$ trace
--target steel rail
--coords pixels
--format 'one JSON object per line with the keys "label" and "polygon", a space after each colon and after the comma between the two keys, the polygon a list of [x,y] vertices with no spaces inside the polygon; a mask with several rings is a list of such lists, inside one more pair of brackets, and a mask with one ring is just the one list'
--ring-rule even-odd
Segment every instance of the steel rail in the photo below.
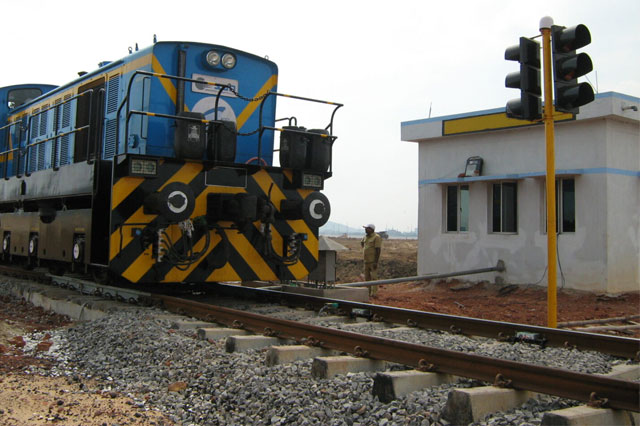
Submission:
{"label": "steel rail", "polygon": [[590,350],[630,359],[638,359],[640,355],[640,339],[552,328],[530,325],[489,320],[377,305],[284,292],[271,289],[255,288],[224,284],[217,284],[214,289],[222,294],[237,295],[244,298],[252,296],[294,305],[312,308],[317,310],[328,304],[333,304],[346,313],[357,311],[367,311],[373,320],[410,325],[427,329],[436,329],[464,335],[485,337],[509,341],[518,340],[518,333],[530,333],[539,335],[547,346],[575,348],[582,350]]}
{"label": "steel rail", "polygon": [[222,323],[233,327],[284,338],[294,339],[303,343],[354,354],[358,356],[398,363],[424,370],[456,375],[501,384],[505,386],[553,395],[583,401],[599,401],[602,406],[639,412],[640,383],[601,376],[574,372],[567,370],[540,366],[435,348],[384,338],[365,335],[265,316],[167,296],[158,296],[165,308],[171,311],[189,315],[205,320]]}
{"label": "steel rail", "polygon": [[12,277],[23,279],[31,280],[43,283],[50,283],[50,277],[44,273],[40,271],[29,269],[19,268],[12,266],[0,265],[0,274]]}
{"label": "steel rail", "polygon": [[[384,306],[284,292],[271,289],[246,287],[219,283],[208,286],[220,294],[248,298],[260,298],[270,301],[309,308],[318,310],[329,304],[334,305],[346,314],[357,312],[367,312],[367,316],[374,321],[383,321],[400,324],[405,324],[426,329],[435,329],[463,335],[486,337],[506,341],[518,341],[518,333],[530,333],[539,335],[544,344],[550,346],[574,348],[581,350],[590,350],[630,359],[640,360],[640,339],[600,334],[574,330],[565,330],[522,324],[495,321]],[[0,265],[0,273],[41,281],[50,281],[51,277],[42,272],[27,270],[10,266]]]}

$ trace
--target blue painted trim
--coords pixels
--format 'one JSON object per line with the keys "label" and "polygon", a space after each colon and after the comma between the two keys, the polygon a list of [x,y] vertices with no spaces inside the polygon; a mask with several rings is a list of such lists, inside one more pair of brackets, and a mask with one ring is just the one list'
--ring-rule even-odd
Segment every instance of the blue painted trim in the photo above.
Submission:
{"label": "blue painted trim", "polygon": [[605,92],[594,95],[596,99],[607,98],[611,97],[614,98],[620,98],[620,99],[632,102],[640,102],[640,98],[638,97],[633,96],[624,94],[618,92],[614,92],[610,91],[611,92]]}
{"label": "blue painted trim", "polygon": [[[546,175],[546,172],[528,172],[526,173],[517,173],[497,175],[470,177],[458,177],[450,178],[428,179],[419,181],[419,186],[430,184],[463,183],[468,182],[486,181],[509,180],[515,180],[527,178],[542,177]],[[610,174],[634,177],[640,177],[640,171],[629,170],[613,168],[601,167],[599,168],[577,169],[560,169],[556,170],[556,175],[573,175],[596,174]]]}
{"label": "blue painted trim", "polygon": [[[506,110],[503,106],[502,108],[497,108],[477,111],[430,118],[401,122],[401,127],[441,121],[485,115],[498,113],[502,113]],[[594,98],[598,99],[609,98],[611,97],[618,98],[632,102],[640,102],[640,98],[616,92],[610,92],[597,93]]]}

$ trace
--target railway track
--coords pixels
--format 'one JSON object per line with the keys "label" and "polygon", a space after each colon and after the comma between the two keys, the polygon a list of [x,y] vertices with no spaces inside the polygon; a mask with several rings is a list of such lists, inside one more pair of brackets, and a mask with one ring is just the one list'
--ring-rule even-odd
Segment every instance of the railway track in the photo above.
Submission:
{"label": "railway track", "polygon": [[640,356],[640,340],[638,339],[528,325],[479,319],[398,308],[392,307],[316,297],[265,289],[219,284],[212,289],[216,294],[244,299],[254,299],[317,310],[327,306],[341,311],[346,315],[354,314],[365,315],[371,320],[408,325],[414,327],[439,330],[471,336],[478,336],[512,342],[519,341],[528,341],[544,345],[597,351],[625,358],[638,360]]}
{"label": "railway track", "polygon": [[491,383],[502,383],[507,386],[594,403],[607,400],[607,407],[638,412],[639,385],[634,382],[534,365],[418,345],[400,341],[318,326],[232,309],[166,296],[158,296],[165,308],[171,311],[269,336],[293,340],[309,345],[350,353],[356,356],[386,361],[413,367],[421,371],[438,372],[471,378]]}
{"label": "railway track", "polygon": [[[485,382],[559,396],[617,409],[638,411],[639,388],[637,383],[597,375],[587,374],[436,348],[396,340],[329,328],[212,305],[169,296],[138,293],[144,298],[154,299],[170,311],[221,324],[237,329],[346,353],[362,358],[387,361],[415,368],[421,371],[436,372],[471,378]],[[350,316],[358,315],[379,323],[384,322],[409,325],[414,328],[429,328],[462,334],[487,337],[510,341],[524,341],[553,346],[573,346],[584,349],[607,348],[606,352],[628,358],[637,357],[639,340],[586,333],[479,320],[350,302],[303,296],[262,289],[252,289],[236,286],[218,285],[214,291],[218,295],[252,298],[265,302],[291,306],[300,306],[317,310],[328,309]],[[81,279],[39,276],[40,281],[66,282],[66,286],[79,288],[86,293],[106,295],[105,286],[96,285],[95,289]],[[114,297],[125,300],[133,300],[133,294],[119,294]]]}
{"label": "railway track", "polygon": [[607,332],[611,331],[620,332],[627,332],[640,329],[640,315],[632,315],[632,316],[601,319],[567,322],[558,324],[559,327],[570,329],[583,332]]}
{"label": "railway track", "polygon": [[[416,327],[440,330],[462,335],[487,337],[510,342],[522,341],[540,344],[544,346],[556,346],[586,350],[592,350],[626,358],[640,360],[640,345],[638,339],[591,333],[605,327],[591,327],[587,330],[557,329],[521,324],[480,319],[391,307],[284,292],[270,289],[223,284],[208,285],[215,295],[229,296],[244,299],[253,299],[316,310],[327,308],[334,309],[344,315],[362,315],[373,321],[396,323]],[[40,282],[49,282],[54,281],[56,285],[73,288],[86,294],[102,295],[119,300],[135,301],[139,299],[144,303],[148,303],[153,294],[126,287],[117,287],[99,284],[79,277],[54,276],[40,270],[28,270],[6,266],[0,266],[0,273],[11,276],[22,277]],[[603,323],[599,320],[566,323],[566,327]],[[639,319],[639,315],[629,319]]]}
{"label": "railway track", "polygon": [[[311,296],[268,289],[222,284],[208,286],[213,295],[243,299],[255,299],[266,302],[299,307],[319,311],[327,308],[338,311],[343,315],[359,315],[373,321],[400,324],[426,329],[440,330],[456,334],[485,337],[510,342],[528,342],[546,346],[562,347],[583,350],[591,350],[630,359],[640,360],[640,340],[638,339],[571,330],[557,329],[514,323],[494,321],[406,309]],[[58,285],[77,289],[86,294],[103,295],[121,300],[135,301],[139,299],[144,303],[149,303],[154,296],[150,293],[124,287],[107,286],[80,278],[53,276],[41,271],[25,271],[0,265],[0,272],[13,276],[19,276],[22,271],[25,277],[42,282],[54,281]]]}

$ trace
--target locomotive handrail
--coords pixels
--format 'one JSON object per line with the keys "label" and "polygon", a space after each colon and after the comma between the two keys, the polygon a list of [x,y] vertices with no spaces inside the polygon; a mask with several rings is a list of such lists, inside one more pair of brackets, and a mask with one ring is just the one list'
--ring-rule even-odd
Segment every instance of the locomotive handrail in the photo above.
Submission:
{"label": "locomotive handrail", "polygon": [[56,163],[57,139],[59,128],[59,123],[60,113],[59,106],[62,104],[56,104],[55,106],[56,108],[54,114],[54,119],[55,123],[54,128],[54,134],[57,136],[55,137],[52,149],[51,156],[52,169],[56,172],[59,168]]}
{"label": "locomotive handrail", "polygon": [[[282,132],[285,131],[293,133],[302,134],[308,135],[310,133],[306,131],[297,130],[293,129],[286,129],[268,126],[262,127],[266,130],[270,130]],[[329,139],[332,145],[338,137],[330,134],[314,133],[313,134],[314,137],[319,137],[325,139]],[[332,160],[332,154],[330,150],[329,172],[331,172]],[[260,160],[262,158],[256,157],[253,158]],[[280,151],[280,149],[276,150],[273,151]]]}
{"label": "locomotive handrail", "polygon": [[[89,128],[91,124],[93,116],[93,89],[89,89],[86,91],[82,93],[89,92],[90,92],[89,97],[89,111],[88,118]],[[87,136],[86,148],[87,150],[87,163],[89,159],[90,146],[91,140],[90,133],[88,133]]]}
{"label": "locomotive handrail", "polygon": [[[258,130],[243,134],[238,132],[239,135],[249,135],[258,132],[258,146],[257,159],[261,160],[262,135],[265,130],[275,130],[282,131],[282,129],[263,126],[263,107],[269,96],[280,96],[294,99],[336,106],[332,112],[329,123],[324,129],[329,131],[329,135],[324,135],[321,137],[332,136],[331,142],[335,141],[336,137],[333,137],[333,123],[336,112],[345,104],[305,97],[269,91],[255,98],[248,98],[241,95],[230,85],[190,78],[140,70],[135,70],[130,77],[127,86],[126,94],[119,106],[116,115],[116,138],[115,155],[118,155],[120,142],[120,122],[118,118],[121,117],[122,111],[126,106],[125,128],[124,139],[124,154],[128,153],[128,145],[129,123],[132,115],[139,115],[180,120],[200,122],[207,124],[214,122],[219,122],[218,117],[218,108],[220,97],[226,88],[239,98],[248,102],[255,102],[260,101]],[[214,120],[205,120],[189,117],[135,110],[130,110],[130,104],[131,92],[135,78],[139,75],[188,82],[219,87],[214,106]]]}
{"label": "locomotive handrail", "polygon": [[8,175],[7,177],[8,171],[8,160],[9,162],[8,155],[11,153],[20,149],[21,148],[13,148],[10,150],[5,151],[0,154],[4,156],[3,167],[3,178],[8,181],[9,177]]}
{"label": "locomotive handrail", "polygon": [[289,126],[292,126],[292,122],[295,122],[294,126],[297,126],[297,118],[294,116],[290,117],[287,117],[279,119],[275,119],[274,122],[285,121],[289,121]]}
{"label": "locomotive handrail", "polygon": [[[262,101],[261,106],[262,110],[262,105],[268,96],[272,95],[285,97],[300,100],[308,101],[316,103],[320,103],[330,105],[335,105],[336,107],[333,111],[330,119],[330,123],[325,127],[325,131],[329,129],[330,135],[332,135],[333,125],[333,120],[338,109],[344,106],[344,104],[328,101],[321,100],[293,95],[269,91]],[[275,121],[280,121],[279,119]]]}
{"label": "locomotive handrail", "polygon": [[[309,132],[300,130],[291,129],[277,128],[279,127],[264,126],[264,129],[269,130],[278,131],[282,132],[285,131],[293,133],[304,134],[309,134]],[[339,137],[328,134],[314,133],[313,134],[313,135],[321,138],[327,139],[331,139],[332,143],[334,141]]]}
{"label": "locomotive handrail", "polygon": [[[56,135],[46,139],[37,141],[29,145],[29,147],[34,147],[36,146],[52,140],[85,130],[91,127],[90,125],[86,125],[79,128],[74,129],[70,131],[56,134]],[[0,155],[7,155],[12,152],[17,151],[20,155],[21,148],[17,147],[7,151],[0,153]],[[58,168],[53,167],[54,170],[60,169]],[[25,173],[28,177],[30,174]],[[26,153],[24,156],[26,157]]]}
{"label": "locomotive handrail", "polygon": [[[287,97],[288,98],[313,102],[336,106],[331,114],[330,123],[325,128],[325,130],[329,130],[329,135],[332,136],[333,132],[333,120],[338,109],[345,105],[343,104],[310,98],[287,94],[270,91],[264,95],[259,108],[259,128],[260,130],[258,140],[258,159],[261,159],[261,155],[262,135],[265,129],[277,130],[282,131],[282,129],[270,128],[262,125],[263,106],[267,99],[270,95]],[[330,158],[329,164],[332,169],[332,158]],[[336,139],[335,137],[331,140],[332,144]],[[296,123],[297,125],[297,118]]]}
{"label": "locomotive handrail", "polygon": [[[104,109],[99,109],[104,106],[104,97],[99,100],[97,113],[100,113],[102,119],[98,121],[97,126],[96,132],[98,136],[94,139],[94,143],[93,158],[90,157],[91,149],[90,151],[91,138],[91,134],[88,135],[87,144],[87,160],[86,160],[88,164],[93,164],[96,159],[102,159],[102,151],[101,146],[104,146],[104,141],[100,144],[102,132],[103,132],[104,114]],[[89,118],[89,123],[91,123],[93,107],[93,101],[90,105]],[[104,86],[97,91],[98,95],[104,95],[105,91]]]}
{"label": "locomotive handrail", "polygon": [[[129,120],[132,114],[129,105],[131,91],[134,80],[137,75],[142,75],[160,78],[173,79],[214,86],[217,86],[223,88],[227,88],[233,91],[231,87],[228,85],[189,78],[140,70],[135,70],[129,79],[129,82],[127,86],[127,92],[125,97],[118,108],[116,115],[116,140],[115,153],[116,157],[118,154],[120,138],[119,126],[120,122],[117,118],[121,116],[122,108],[126,105],[127,114],[125,124],[125,130],[124,153],[128,154],[128,144],[126,138],[129,132]],[[174,118],[180,120],[184,120],[188,117],[176,116],[170,116],[166,114],[150,113],[149,116],[155,116],[163,118]],[[220,95],[224,89],[221,89],[218,93],[215,106],[215,110],[214,121],[217,120],[217,114],[218,100]]]}
{"label": "locomotive handrail", "polygon": [[72,96],[58,103],[54,104],[51,106],[41,110],[37,112],[34,116],[39,115],[50,110],[58,108],[58,107],[70,102],[84,95],[93,91],[93,89],[90,89]]}
{"label": "locomotive handrail", "polygon": [[1,155],[3,156],[3,162],[2,160],[3,166],[3,170],[2,174],[4,179],[7,180],[8,178],[7,174],[8,170],[8,160],[9,162],[8,154],[13,151],[13,149],[9,151],[6,151],[0,154]]}
{"label": "locomotive handrail", "polygon": [[4,155],[12,152],[21,148],[18,147],[16,148],[12,148],[2,152],[0,152],[0,155]]}
{"label": "locomotive handrail", "polygon": [[[0,156],[4,157],[3,164],[3,170],[2,174],[4,179],[8,179],[7,175],[8,169],[8,154],[16,150],[16,148],[12,148],[2,152],[0,152]],[[1,127],[0,126],[0,130],[4,130],[11,127],[17,125],[15,124],[20,124],[20,121],[13,121]],[[9,141],[11,133],[7,132],[7,146]]]}
{"label": "locomotive handrail", "polygon": [[[70,98],[58,104],[55,104],[32,115],[30,114],[28,117],[26,129],[27,131],[26,143],[24,149],[24,156],[25,160],[24,171],[25,176],[30,176],[31,172],[28,170],[29,164],[29,152],[31,148],[40,144],[59,137],[60,134],[44,140],[31,143],[31,124],[33,118],[59,106],[85,95],[85,94],[89,94],[89,118],[88,122],[91,123],[92,113],[92,105],[93,89],[89,89],[81,93],[77,94]],[[17,166],[16,177],[21,177],[19,163],[22,152],[18,150],[18,162]],[[76,129],[82,130],[86,127],[90,127],[90,124]],[[87,149],[90,142],[89,138],[87,138]],[[68,132],[72,134],[76,132]]]}
{"label": "locomotive handrail", "polygon": [[5,125],[1,127],[0,126],[0,130],[3,130],[16,124],[18,124],[21,122],[19,121],[16,121],[12,122],[7,122],[9,123]]}
{"label": "locomotive handrail", "polygon": [[[33,143],[29,145],[29,147],[33,147],[41,144],[55,139],[61,137],[65,136],[85,130],[91,127],[89,126],[91,125],[87,125],[74,129],[67,132],[58,133],[55,135],[45,139],[34,142]],[[15,148],[12,150],[16,150],[20,148]]]}
{"label": "locomotive handrail", "polygon": [[128,113],[129,118],[132,115],[142,115],[163,118],[183,119],[189,121],[198,122],[206,124],[211,123],[216,121],[212,120],[201,119],[193,117],[186,117],[168,114],[158,113],[154,113],[146,111],[130,110]]}

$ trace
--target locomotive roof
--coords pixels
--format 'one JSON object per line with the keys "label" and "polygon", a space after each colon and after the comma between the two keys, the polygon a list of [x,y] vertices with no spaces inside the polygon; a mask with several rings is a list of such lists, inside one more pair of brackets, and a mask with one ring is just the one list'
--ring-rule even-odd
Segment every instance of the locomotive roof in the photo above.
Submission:
{"label": "locomotive roof", "polygon": [[[146,55],[151,54],[156,46],[167,45],[196,45],[227,50],[245,55],[255,60],[269,63],[277,73],[277,65],[269,59],[234,48],[215,44],[198,42],[176,41],[160,41],[136,51],[122,58],[112,62],[104,61],[104,65],[92,71],[82,75],[63,85],[56,87],[36,98],[18,107],[11,111],[12,114],[28,108],[33,104],[39,102],[43,97],[47,97],[56,93],[61,92],[82,82],[90,79],[95,76],[106,72],[114,68],[133,61]],[[36,84],[19,84],[21,85],[7,86],[0,89],[0,90],[24,87],[43,86]]]}

